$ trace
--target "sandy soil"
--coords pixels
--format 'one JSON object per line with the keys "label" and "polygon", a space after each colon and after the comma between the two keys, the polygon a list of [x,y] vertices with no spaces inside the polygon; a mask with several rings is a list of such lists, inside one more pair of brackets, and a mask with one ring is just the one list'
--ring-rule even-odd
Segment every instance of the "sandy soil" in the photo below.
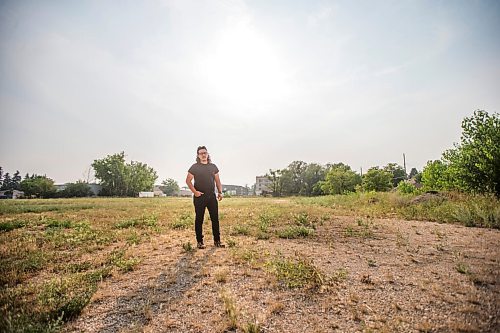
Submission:
{"label": "sandy soil", "polygon": [[[99,289],[81,315],[63,329],[67,332],[217,332],[231,331],[230,319],[223,301],[222,294],[235,302],[237,328],[232,331],[242,332],[249,328],[249,323],[258,323],[262,332],[500,332],[500,231],[418,221],[388,220],[372,220],[369,225],[359,226],[355,217],[333,217],[317,228],[313,236],[300,239],[279,239],[257,240],[253,237],[235,236],[235,248],[216,249],[207,240],[207,249],[184,252],[182,244],[193,240],[195,231],[187,230],[161,235],[132,249],[134,255],[142,258],[141,264],[132,272],[115,275],[101,283]],[[295,258],[299,256],[307,258],[327,277],[336,277],[340,271],[348,275],[342,279],[333,279],[316,289],[289,289],[282,286],[263,263],[279,254],[284,257]]]}

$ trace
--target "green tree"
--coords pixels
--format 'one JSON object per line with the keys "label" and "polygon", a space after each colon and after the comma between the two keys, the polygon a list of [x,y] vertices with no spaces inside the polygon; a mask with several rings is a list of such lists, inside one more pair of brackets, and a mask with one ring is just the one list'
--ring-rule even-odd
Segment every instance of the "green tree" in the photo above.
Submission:
{"label": "green tree", "polygon": [[393,187],[397,187],[397,186],[401,181],[406,180],[407,176],[405,171],[402,166],[401,166],[396,163],[388,163],[383,169],[388,172],[392,174],[392,185]]}
{"label": "green tree", "polygon": [[418,171],[415,167],[413,167],[410,172],[408,177],[409,179],[413,178],[417,176],[419,172]]}
{"label": "green tree", "polygon": [[452,184],[454,188],[461,190],[480,193],[494,193],[500,198],[500,117],[498,113],[491,115],[483,110],[476,110],[472,116],[464,118],[462,122],[462,132],[460,144],[455,144],[454,148],[443,152],[443,161],[449,165],[449,173],[453,179],[461,180]]}
{"label": "green tree", "polygon": [[40,198],[49,198],[54,196],[56,192],[56,188],[55,188],[53,180],[45,176],[32,175],[29,179],[25,179],[21,181],[20,186],[21,189],[24,193],[28,197],[33,195]]}
{"label": "green tree", "polygon": [[109,155],[102,159],[96,160],[91,164],[95,172],[96,178],[100,180],[100,185],[102,186],[101,195],[106,196],[125,196],[127,192],[127,176],[128,178],[125,162],[125,152],[112,155]]}
{"label": "green tree", "polygon": [[322,182],[321,187],[325,194],[343,194],[355,191],[356,185],[361,184],[361,176],[356,173],[352,171],[351,167],[342,163],[338,163],[331,166],[326,175],[324,182]]}
{"label": "green tree", "polygon": [[178,182],[171,178],[168,178],[162,182],[161,190],[168,196],[172,196],[176,195],[179,191],[179,188]]}
{"label": "green tree", "polygon": [[127,175],[127,196],[137,196],[139,192],[144,191],[151,191],[157,178],[157,174],[155,170],[143,163],[135,161],[131,161],[131,163],[126,165]]}
{"label": "green tree", "polygon": [[281,190],[280,196],[282,195],[287,196],[292,195],[294,194],[295,186],[292,173],[288,168],[286,168],[281,170],[280,179],[279,181],[280,185],[280,192]]}
{"label": "green tree", "polygon": [[284,180],[287,180],[289,182],[283,187],[287,189],[285,194],[292,195],[297,195],[301,194],[305,191],[304,186],[305,188],[305,172],[307,168],[307,163],[302,161],[294,161],[290,163],[286,170],[286,174]]}
{"label": "green tree", "polygon": [[365,191],[389,191],[392,187],[392,181],[393,175],[389,172],[378,167],[371,167],[363,177],[362,182],[362,186]]}
{"label": "green tree", "polygon": [[91,189],[87,182],[79,180],[75,183],[70,183],[66,184],[66,187],[61,191],[57,193],[59,197],[65,197],[69,198],[74,197],[86,197],[93,196],[94,194]]}
{"label": "green tree", "polygon": [[4,175],[2,185],[0,189],[1,190],[11,190],[12,188],[11,189],[12,184],[12,180],[10,175],[7,171]]}
{"label": "green tree", "polygon": [[270,181],[271,181],[270,188],[271,191],[273,196],[281,196],[281,170],[279,169],[275,170],[269,169],[269,173],[267,176]]}
{"label": "green tree", "polygon": [[422,183],[425,191],[433,190],[436,191],[445,190],[453,188],[450,178],[449,165],[440,160],[435,160],[433,161],[428,161],[422,172]]}
{"label": "green tree", "polygon": [[314,195],[318,195],[323,194],[321,188],[318,183],[323,180],[324,180],[325,176],[325,172],[326,172],[324,167],[316,163],[312,163],[307,165],[303,174],[303,181],[304,181],[302,190],[301,194],[309,196]]}
{"label": "green tree", "polygon": [[11,187],[12,190],[20,190],[20,183],[22,180],[22,176],[21,178],[20,173],[17,169],[12,178]]}
{"label": "green tree", "polygon": [[102,159],[94,160],[92,166],[95,172],[95,177],[100,180],[102,188],[101,195],[108,196],[136,196],[141,191],[148,191],[153,188],[157,175],[153,168],[149,167],[144,163],[133,161],[129,164],[125,164],[125,152],[109,155]]}

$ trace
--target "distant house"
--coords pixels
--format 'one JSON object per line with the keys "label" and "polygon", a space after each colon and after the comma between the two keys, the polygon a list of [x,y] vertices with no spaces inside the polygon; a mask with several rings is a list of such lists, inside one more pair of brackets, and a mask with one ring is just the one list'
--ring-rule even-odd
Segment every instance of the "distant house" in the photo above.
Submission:
{"label": "distant house", "polygon": [[257,195],[262,195],[266,193],[270,193],[272,192],[270,188],[272,183],[268,176],[256,176],[255,193]]}
{"label": "distant house", "polygon": [[17,199],[25,196],[23,191],[15,190],[3,190],[5,191],[0,191],[0,199]]}
{"label": "distant house", "polygon": [[58,192],[62,191],[66,188],[67,184],[54,184],[55,189],[56,187],[56,192]]}
{"label": "distant house", "polygon": [[102,187],[100,184],[92,183],[88,184],[88,185],[95,196],[98,196],[102,189]]}
{"label": "distant house", "polygon": [[180,188],[178,194],[178,196],[185,197],[189,197],[193,195],[193,194],[190,189],[186,186]]}
{"label": "distant house", "polygon": [[[101,190],[102,190],[102,186],[99,184],[94,183],[90,183],[86,185],[88,185],[94,196],[98,196]],[[64,184],[55,184],[56,192],[58,192],[64,190],[67,186],[68,183]]]}
{"label": "distant house", "polygon": [[153,191],[154,195],[154,197],[166,197],[166,195],[161,189],[161,185],[154,185]]}
{"label": "distant house", "polygon": [[406,181],[408,182],[408,183],[414,186],[415,186],[415,188],[419,189],[423,187],[424,186],[415,179],[416,178],[412,178]]}
{"label": "distant house", "polygon": [[155,192],[150,192],[142,191],[144,192],[139,192],[138,196],[141,198],[144,197],[149,197],[147,198],[151,197],[151,198],[155,196],[154,193]]}
{"label": "distant house", "polygon": [[227,185],[223,184],[222,187],[222,189],[223,193],[231,195],[240,196],[247,196],[251,193],[248,192],[250,192],[248,187],[246,187],[238,185]]}

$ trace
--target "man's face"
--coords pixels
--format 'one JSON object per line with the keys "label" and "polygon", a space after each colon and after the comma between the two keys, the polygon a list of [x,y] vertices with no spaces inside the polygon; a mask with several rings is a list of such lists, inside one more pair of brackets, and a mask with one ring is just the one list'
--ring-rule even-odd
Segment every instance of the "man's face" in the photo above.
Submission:
{"label": "man's face", "polygon": [[202,162],[207,162],[208,158],[208,154],[207,150],[203,149],[200,149],[198,152],[198,156]]}

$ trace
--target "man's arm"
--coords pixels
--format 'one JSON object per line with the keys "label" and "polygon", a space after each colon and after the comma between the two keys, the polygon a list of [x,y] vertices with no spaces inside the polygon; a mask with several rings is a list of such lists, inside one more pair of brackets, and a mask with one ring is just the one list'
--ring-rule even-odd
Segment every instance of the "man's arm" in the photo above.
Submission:
{"label": "man's arm", "polygon": [[222,188],[220,179],[219,174],[218,172],[216,175],[215,173],[215,181],[218,192],[218,193],[222,193]]}
{"label": "man's arm", "polygon": [[220,179],[219,174],[220,173],[216,173],[215,176],[215,181],[217,189],[219,201],[220,200],[222,199],[222,188]]}
{"label": "man's arm", "polygon": [[204,193],[197,191],[192,183],[192,181],[194,177],[194,175],[188,172],[186,179],[186,183],[189,188],[193,193],[196,197],[198,197]]}

